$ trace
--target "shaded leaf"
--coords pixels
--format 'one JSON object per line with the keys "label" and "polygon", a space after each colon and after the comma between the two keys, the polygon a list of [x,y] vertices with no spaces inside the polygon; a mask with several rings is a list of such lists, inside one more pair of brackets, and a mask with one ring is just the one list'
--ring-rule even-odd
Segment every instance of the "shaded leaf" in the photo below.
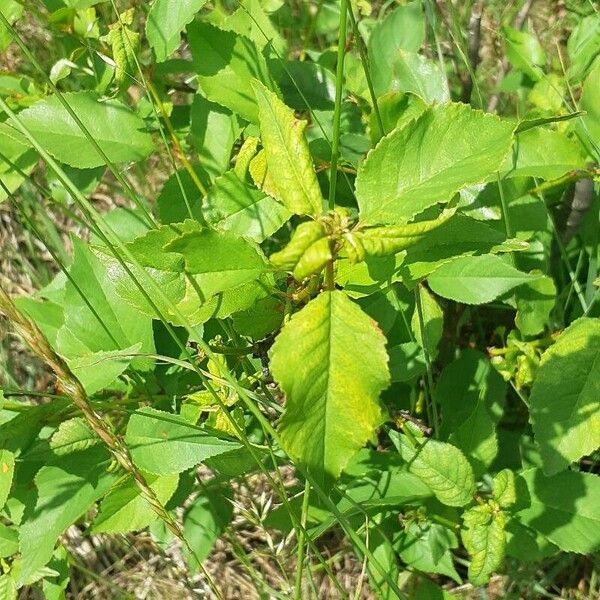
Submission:
{"label": "shaded leaf", "polygon": [[197,21],[187,26],[188,38],[191,49],[199,86],[206,98],[227,108],[244,119],[256,123],[258,122],[258,108],[251,82],[257,78],[269,87],[273,86],[264,57],[254,42],[245,36],[221,29],[207,22]]}
{"label": "shaded leaf", "polygon": [[205,5],[207,0],[178,0],[174,2],[167,0],[155,0],[151,7],[146,20],[146,37],[155,54],[157,62],[164,62],[180,45],[180,34],[191,21],[196,13]]}
{"label": "shaded leaf", "polygon": [[520,478],[525,482],[529,495],[528,501],[529,506],[517,513],[522,523],[539,532],[564,551],[586,554],[600,549],[600,515],[597,508],[600,495],[600,477],[595,474],[571,471],[566,471],[547,478],[540,469],[531,469],[521,474]]}
{"label": "shaded leaf", "polygon": [[42,467],[35,477],[35,485],[37,489],[37,499],[31,513],[25,515],[19,534],[22,559],[21,581],[25,581],[51,559],[54,546],[59,536],[91,507],[95,501],[106,493],[116,479],[116,475],[106,472],[109,454],[104,448],[96,447],[87,450],[59,457]]}

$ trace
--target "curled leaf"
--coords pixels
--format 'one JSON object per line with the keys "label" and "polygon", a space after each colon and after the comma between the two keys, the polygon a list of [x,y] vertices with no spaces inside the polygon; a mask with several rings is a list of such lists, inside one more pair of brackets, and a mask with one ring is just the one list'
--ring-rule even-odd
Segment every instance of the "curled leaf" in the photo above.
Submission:
{"label": "curled leaf", "polygon": [[271,262],[276,268],[292,272],[296,280],[301,280],[311,275],[319,273],[332,258],[332,254],[326,230],[322,224],[316,221],[309,221],[299,225],[287,246],[282,250],[274,254],[270,258]]}

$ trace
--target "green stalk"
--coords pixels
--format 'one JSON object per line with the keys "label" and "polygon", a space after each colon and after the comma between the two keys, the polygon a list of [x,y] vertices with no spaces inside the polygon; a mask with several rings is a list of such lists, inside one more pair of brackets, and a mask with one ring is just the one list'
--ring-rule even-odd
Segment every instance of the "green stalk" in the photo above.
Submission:
{"label": "green stalk", "polygon": [[434,436],[438,438],[439,421],[437,407],[433,394],[434,386],[431,359],[427,345],[427,339],[424,320],[421,296],[421,284],[415,288],[415,308],[417,312],[419,322],[421,337],[421,342],[423,349],[426,367],[427,383],[425,387],[427,404],[431,406],[432,416]]}
{"label": "green stalk", "polygon": [[308,480],[305,481],[304,493],[301,516],[301,522],[303,529],[299,531],[297,557],[297,565],[295,585],[295,600],[302,600],[302,581],[305,545],[305,539],[304,532],[306,528],[310,495],[310,484]]}
{"label": "green stalk", "polygon": [[594,297],[596,290],[594,283],[598,275],[598,255],[597,250],[600,239],[600,225],[599,204],[597,196],[592,206],[592,216],[596,215],[593,219],[593,227],[591,248],[588,269],[585,293],[585,298],[587,306],[589,307]]}
{"label": "green stalk", "polygon": [[335,206],[335,200],[337,180],[337,171],[339,154],[341,112],[342,93],[343,81],[345,52],[347,29],[348,0],[340,0],[340,10],[337,61],[336,70],[336,91],[333,124],[333,135],[331,155],[330,176],[330,183],[328,201],[328,207],[331,211]]}
{"label": "green stalk", "polygon": [[371,100],[373,106],[373,110],[375,114],[380,131],[379,137],[383,137],[386,133],[384,127],[375,92],[370,71],[368,59],[368,53],[363,39],[358,28],[358,24],[355,18],[352,6],[349,6],[349,12],[355,38],[357,42],[358,49],[361,62],[367,83]]}

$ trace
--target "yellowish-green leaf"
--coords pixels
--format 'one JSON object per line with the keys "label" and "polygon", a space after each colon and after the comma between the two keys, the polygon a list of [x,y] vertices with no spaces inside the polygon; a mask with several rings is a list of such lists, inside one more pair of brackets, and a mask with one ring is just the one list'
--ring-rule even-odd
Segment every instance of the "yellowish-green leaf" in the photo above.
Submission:
{"label": "yellowish-green leaf", "polygon": [[591,318],[581,318],[574,322],[543,355],[530,397],[530,417],[536,441],[540,449],[544,470],[549,476],[567,468],[570,463],[576,461],[600,447],[600,320]]}
{"label": "yellowish-green leaf", "polygon": [[132,24],[134,9],[132,8],[119,15],[118,21],[109,26],[109,33],[102,39],[111,45],[113,59],[116,65],[115,74],[116,83],[123,84],[133,83],[137,70],[136,59],[135,55],[139,47],[140,38],[140,34],[127,27]]}
{"label": "yellowish-green leaf", "polygon": [[403,225],[375,227],[355,231],[345,236],[345,246],[350,256],[354,258],[354,262],[358,262],[368,256],[383,256],[394,254],[412,246],[418,242],[429,232],[436,229],[447,220],[455,211],[448,211],[437,219]]}
{"label": "yellowish-green leaf", "polygon": [[319,273],[332,258],[330,246],[326,231],[322,224],[316,221],[309,221],[299,225],[296,229],[291,240],[285,248],[270,257],[271,262],[276,268],[292,272],[296,280],[300,281],[313,274]]}
{"label": "yellowish-green leaf", "polygon": [[352,456],[368,441],[383,418],[378,399],[380,394],[389,384],[390,379],[387,365],[386,340],[376,323],[369,317],[341,291],[327,291],[318,296],[299,312],[285,325],[270,352],[272,374],[286,395],[285,411],[278,428],[283,447],[292,458],[304,464],[315,477],[338,477]]}
{"label": "yellowish-green leaf", "polygon": [[503,508],[512,506],[517,500],[516,482],[514,472],[509,469],[503,469],[493,478],[492,485],[492,492],[495,501]]}
{"label": "yellowish-green leaf", "polygon": [[8,497],[12,484],[14,474],[15,460],[14,454],[10,451],[5,449],[0,449],[0,510],[4,505]]}
{"label": "yellowish-green leaf", "polygon": [[464,528],[461,533],[463,542],[471,558],[471,562],[468,571],[469,580],[475,585],[483,585],[488,581],[492,573],[500,567],[504,558],[506,542],[506,536],[505,532],[506,520],[505,514],[490,504],[483,504],[467,510],[463,515]]}
{"label": "yellowish-green leaf", "polygon": [[261,83],[255,79],[252,85],[257,101],[262,144],[265,151],[266,164],[275,198],[281,201],[292,213],[299,214],[316,215],[320,213],[322,208],[322,196],[304,133],[306,122],[298,120],[291,109]]}

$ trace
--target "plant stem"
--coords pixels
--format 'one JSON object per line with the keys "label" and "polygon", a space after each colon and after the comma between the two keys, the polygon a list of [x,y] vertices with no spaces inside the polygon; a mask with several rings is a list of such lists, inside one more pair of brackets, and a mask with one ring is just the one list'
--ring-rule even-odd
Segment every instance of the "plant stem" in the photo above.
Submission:
{"label": "plant stem", "polygon": [[333,133],[331,157],[330,182],[328,201],[328,207],[331,211],[335,206],[335,201],[337,178],[337,168],[339,156],[340,129],[341,117],[341,107],[345,52],[347,28],[348,0],[340,0],[340,11],[337,60],[336,71],[336,90],[333,125]]}
{"label": "plant stem", "polygon": [[328,291],[332,291],[335,289],[334,270],[334,264],[332,259],[326,264],[325,277],[325,287]]}
{"label": "plant stem", "polygon": [[427,338],[424,320],[422,303],[421,298],[421,284],[415,288],[415,308],[417,312],[419,322],[421,342],[425,359],[427,379],[427,384],[425,388],[427,404],[431,406],[433,426],[434,437],[438,438],[438,429],[439,427],[437,406],[434,399],[433,390],[434,389],[433,374],[429,352],[427,345]]}
{"label": "plant stem", "polygon": [[294,600],[302,600],[302,580],[304,556],[305,537],[310,495],[310,484],[308,480],[305,481],[304,493],[301,516],[301,523],[302,527],[299,531],[298,539],[297,564]]}
{"label": "plant stem", "polygon": [[380,131],[379,137],[383,137],[386,133],[384,127],[375,92],[370,71],[368,59],[368,53],[363,39],[358,28],[358,24],[355,18],[352,6],[350,4],[349,11],[350,17],[355,39],[358,47],[360,59],[362,64],[373,108]]}

